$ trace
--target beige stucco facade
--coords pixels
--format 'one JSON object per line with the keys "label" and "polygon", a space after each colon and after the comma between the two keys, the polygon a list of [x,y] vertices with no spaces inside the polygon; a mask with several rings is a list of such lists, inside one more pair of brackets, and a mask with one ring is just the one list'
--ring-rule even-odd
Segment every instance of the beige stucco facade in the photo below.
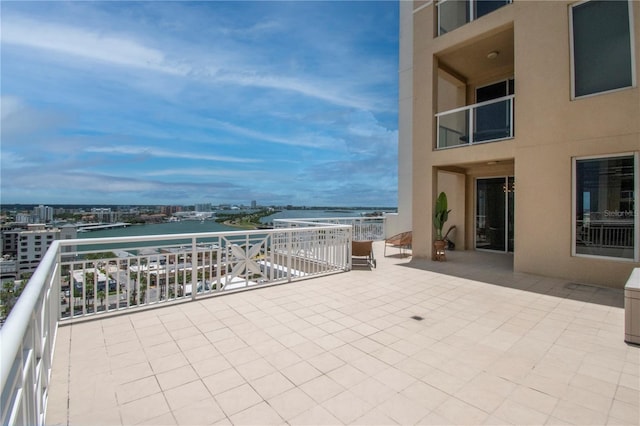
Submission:
{"label": "beige stucco facade", "polygon": [[[505,256],[513,256],[514,270],[568,279],[573,281],[621,288],[634,267],[638,267],[638,154],[640,150],[640,73],[640,1],[632,1],[632,52],[634,83],[632,87],[572,100],[572,79],[569,11],[573,1],[522,1],[515,1],[440,36],[436,35],[438,12],[436,4],[431,2],[413,2],[413,60],[411,76],[413,85],[411,159],[413,253],[415,257],[431,257],[434,234],[432,215],[435,199],[441,190],[447,193],[452,211],[444,230],[454,224],[456,250],[476,250],[476,183],[478,178],[514,177],[513,251],[505,250]],[[574,244],[574,158],[594,156],[609,156],[624,153],[635,155],[636,181],[635,196],[635,259],[575,256],[572,251]],[[464,145],[439,149],[436,114],[476,103],[476,88],[492,83],[511,79],[513,90],[513,136],[492,142]]]}

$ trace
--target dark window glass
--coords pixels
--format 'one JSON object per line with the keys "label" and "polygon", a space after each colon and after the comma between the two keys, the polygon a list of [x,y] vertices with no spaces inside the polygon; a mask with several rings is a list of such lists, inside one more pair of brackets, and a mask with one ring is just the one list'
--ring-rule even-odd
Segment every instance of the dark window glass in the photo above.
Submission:
{"label": "dark window glass", "polygon": [[586,3],[580,4],[572,8],[573,30],[573,48],[574,94],[577,97],[622,88],[632,86],[632,68],[631,45],[629,19],[629,5],[628,1],[593,0]]}
{"label": "dark window glass", "polygon": [[634,156],[609,158],[581,160],[576,161],[576,243],[576,254],[583,254],[633,259],[635,242],[635,193]]}

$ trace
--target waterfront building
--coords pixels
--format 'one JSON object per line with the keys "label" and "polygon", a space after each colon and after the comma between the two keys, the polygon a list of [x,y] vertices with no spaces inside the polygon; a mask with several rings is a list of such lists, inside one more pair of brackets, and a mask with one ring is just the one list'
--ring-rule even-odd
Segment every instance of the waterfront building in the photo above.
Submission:
{"label": "waterfront building", "polygon": [[54,209],[49,206],[40,205],[33,208],[33,220],[28,223],[49,223],[53,221],[53,217]]}
{"label": "waterfront building", "polygon": [[119,219],[119,212],[115,212],[110,208],[92,208],[91,213],[95,218],[98,222],[107,223],[116,223]]}
{"label": "waterfront building", "polygon": [[44,224],[34,224],[29,226],[28,230],[19,232],[18,241],[18,251],[17,255],[18,267],[18,276],[24,273],[31,273],[35,271],[45,253],[49,248],[53,241],[60,238],[60,229],[56,228],[46,228]]}
{"label": "waterfront building", "polygon": [[640,266],[638,201],[640,137],[640,93],[637,85],[640,56],[640,1],[464,1],[445,0],[401,2],[400,109],[400,194],[399,198],[400,218],[412,224],[414,257],[432,257],[434,234],[432,219],[435,200],[441,191],[447,192],[451,212],[446,226],[455,225],[455,250],[487,250],[512,256],[514,270],[563,278],[582,283],[622,287],[634,267]]}
{"label": "waterfront building", "polygon": [[184,208],[182,206],[172,205],[170,206],[161,206],[160,208],[160,212],[165,215],[169,216],[175,213],[181,212]]}
{"label": "waterfront building", "polygon": [[17,213],[15,217],[16,222],[19,223],[27,224],[32,222],[32,215],[28,213]]}
{"label": "waterfront building", "polygon": [[212,210],[212,208],[211,203],[203,203],[199,204],[195,204],[195,211],[198,212],[211,212]]}

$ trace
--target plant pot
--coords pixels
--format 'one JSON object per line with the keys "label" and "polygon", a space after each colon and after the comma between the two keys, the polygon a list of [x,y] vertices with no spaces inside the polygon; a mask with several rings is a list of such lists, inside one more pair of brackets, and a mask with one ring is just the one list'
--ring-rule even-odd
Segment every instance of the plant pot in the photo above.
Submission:
{"label": "plant pot", "polygon": [[446,261],[446,256],[445,252],[446,246],[446,241],[442,240],[436,240],[433,244],[433,260],[438,261]]}

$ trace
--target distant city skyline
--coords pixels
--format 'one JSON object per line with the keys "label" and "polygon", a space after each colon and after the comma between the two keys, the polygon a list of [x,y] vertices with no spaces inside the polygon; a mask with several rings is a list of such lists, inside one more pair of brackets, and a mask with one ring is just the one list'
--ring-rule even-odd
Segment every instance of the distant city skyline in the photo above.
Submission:
{"label": "distant city skyline", "polygon": [[263,205],[336,206],[397,206],[398,1],[327,2],[32,2],[2,1],[1,6],[2,89],[0,198],[1,204],[101,204],[142,205],[247,204],[254,200]]}

